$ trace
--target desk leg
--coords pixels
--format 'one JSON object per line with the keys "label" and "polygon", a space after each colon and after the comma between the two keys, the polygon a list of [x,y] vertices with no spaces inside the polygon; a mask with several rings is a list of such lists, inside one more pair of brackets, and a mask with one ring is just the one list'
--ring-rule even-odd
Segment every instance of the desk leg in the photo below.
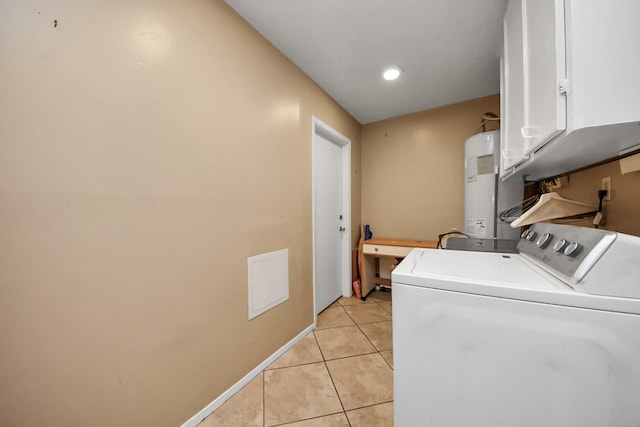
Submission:
{"label": "desk leg", "polygon": [[375,288],[375,276],[376,272],[375,265],[376,256],[363,255],[363,270],[361,280],[362,280],[361,287],[362,300],[365,300],[366,296]]}

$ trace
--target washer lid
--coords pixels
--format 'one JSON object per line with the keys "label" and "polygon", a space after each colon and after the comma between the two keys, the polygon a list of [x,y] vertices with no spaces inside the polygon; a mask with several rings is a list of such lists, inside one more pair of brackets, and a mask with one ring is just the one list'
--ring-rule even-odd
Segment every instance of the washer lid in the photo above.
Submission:
{"label": "washer lid", "polygon": [[[414,250],[393,272],[395,282],[419,286],[434,287],[443,287],[447,290],[460,290],[460,285],[469,284],[501,288],[532,289],[555,291],[570,291],[570,287],[540,270],[535,270],[519,254],[509,254],[457,251],[435,250]],[[482,294],[484,289],[475,287],[472,292]],[[434,281],[451,282],[436,286]]]}
{"label": "washer lid", "polygon": [[575,290],[569,285],[553,276],[519,254],[508,254],[422,249],[413,249],[392,273],[392,285],[404,285],[458,292],[469,294],[575,307],[614,311],[626,313],[640,314],[640,300],[587,294]]}

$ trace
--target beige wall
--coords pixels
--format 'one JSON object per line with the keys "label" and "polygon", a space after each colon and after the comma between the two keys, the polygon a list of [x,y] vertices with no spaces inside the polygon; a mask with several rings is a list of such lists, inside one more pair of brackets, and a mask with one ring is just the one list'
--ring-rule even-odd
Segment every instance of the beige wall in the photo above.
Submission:
{"label": "beige wall", "polygon": [[[387,237],[436,240],[438,235],[452,228],[463,229],[464,183],[464,143],[479,127],[483,114],[487,112],[499,113],[499,95],[487,97],[365,125],[362,130],[362,222],[370,225],[375,237]],[[486,130],[493,130],[497,126],[491,125]]]}
{"label": "beige wall", "polygon": [[[554,190],[563,196],[578,201],[598,206],[599,201],[597,192],[601,187],[602,177],[611,176],[612,200],[603,202],[604,219],[601,224],[601,228],[633,235],[640,236],[640,172],[634,172],[629,174],[621,175],[619,161],[609,162],[609,163],[578,172],[569,175],[568,184]],[[574,223],[583,226],[591,226],[592,219]]]}
{"label": "beige wall", "polygon": [[[353,216],[356,227],[360,217],[360,125],[220,0],[86,2],[77,0],[27,0],[0,2],[0,55],[0,319],[1,353],[0,425],[175,426],[184,422],[313,322],[311,214],[311,118],[313,114],[351,139],[353,166]],[[247,257],[282,248],[289,248],[290,299],[252,321],[247,321]]]}

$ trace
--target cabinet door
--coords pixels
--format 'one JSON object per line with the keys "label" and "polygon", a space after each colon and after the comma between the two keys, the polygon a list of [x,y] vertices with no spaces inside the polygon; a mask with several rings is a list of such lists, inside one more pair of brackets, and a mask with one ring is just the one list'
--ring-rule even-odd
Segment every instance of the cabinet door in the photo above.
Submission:
{"label": "cabinet door", "polygon": [[528,155],[548,142],[566,128],[566,100],[564,92],[566,70],[565,43],[564,0],[523,0],[523,5],[524,83],[525,100],[524,105],[524,125],[522,129],[522,135],[524,139],[524,154]]}
{"label": "cabinet door", "polygon": [[522,14],[522,0],[510,0],[503,22],[504,38],[504,46],[502,62],[502,91],[501,102],[502,106],[501,135],[501,175],[505,174],[514,166],[520,163],[525,159],[524,152],[524,140],[521,133],[524,123],[524,91],[523,68],[523,37]]}

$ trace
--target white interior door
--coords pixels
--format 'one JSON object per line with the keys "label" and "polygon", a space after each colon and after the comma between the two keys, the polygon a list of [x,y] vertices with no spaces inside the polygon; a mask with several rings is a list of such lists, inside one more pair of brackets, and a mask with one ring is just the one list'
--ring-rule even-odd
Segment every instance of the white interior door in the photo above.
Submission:
{"label": "white interior door", "polygon": [[[350,148],[348,144],[343,145],[341,140],[319,128],[318,123],[314,122],[314,131],[312,143],[313,169],[313,199],[314,270],[315,302],[315,314],[319,313],[342,295],[346,295],[349,289],[350,267],[350,234],[349,227],[350,219],[344,206],[349,204],[345,192],[348,181],[345,177],[346,152]],[[345,260],[345,251],[348,256]]]}

